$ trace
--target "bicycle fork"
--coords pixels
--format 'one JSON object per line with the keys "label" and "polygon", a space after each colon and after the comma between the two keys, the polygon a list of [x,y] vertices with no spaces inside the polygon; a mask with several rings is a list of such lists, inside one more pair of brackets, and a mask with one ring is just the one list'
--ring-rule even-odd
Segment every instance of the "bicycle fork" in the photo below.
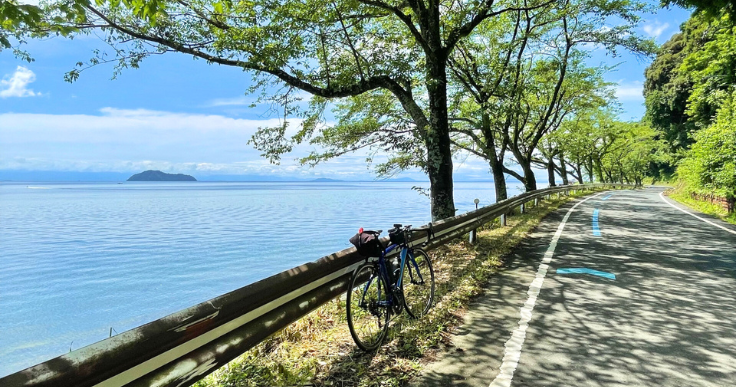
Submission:
{"label": "bicycle fork", "polygon": [[411,283],[417,285],[423,285],[424,281],[421,273],[416,262],[414,255],[410,253],[408,253],[409,257],[409,261],[412,265],[416,271],[417,276],[419,277],[419,282],[414,279],[413,271],[410,267],[408,270]]}

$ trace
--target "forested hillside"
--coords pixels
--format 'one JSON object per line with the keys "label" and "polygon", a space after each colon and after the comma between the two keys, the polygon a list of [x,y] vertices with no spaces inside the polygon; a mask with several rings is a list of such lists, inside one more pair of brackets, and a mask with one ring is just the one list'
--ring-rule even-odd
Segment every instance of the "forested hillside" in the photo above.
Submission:
{"label": "forested hillside", "polygon": [[736,107],[733,102],[736,91],[736,25],[734,21],[733,6],[726,3],[722,6],[713,5],[696,11],[688,21],[681,26],[681,31],[662,46],[658,55],[646,72],[645,94],[647,111],[646,120],[666,143],[669,159],[660,160],[656,169],[651,171],[654,177],[670,177],[676,180],[682,193],[696,198],[730,201],[732,207],[736,192]]}

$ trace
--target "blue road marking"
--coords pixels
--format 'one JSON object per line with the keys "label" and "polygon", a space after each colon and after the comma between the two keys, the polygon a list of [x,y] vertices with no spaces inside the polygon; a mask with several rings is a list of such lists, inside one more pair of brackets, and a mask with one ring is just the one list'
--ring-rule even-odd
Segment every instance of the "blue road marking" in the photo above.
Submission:
{"label": "blue road marking", "polygon": [[598,222],[599,216],[599,210],[595,209],[593,213],[592,223],[593,235],[596,236],[601,236],[601,233]]}
{"label": "blue road marking", "polygon": [[606,196],[601,199],[602,200],[604,201],[608,199],[612,196],[614,195],[612,194],[610,194]]}
{"label": "blue road marking", "polygon": [[589,274],[609,279],[615,280],[616,278],[615,274],[584,268],[558,268],[556,272],[559,274]]}

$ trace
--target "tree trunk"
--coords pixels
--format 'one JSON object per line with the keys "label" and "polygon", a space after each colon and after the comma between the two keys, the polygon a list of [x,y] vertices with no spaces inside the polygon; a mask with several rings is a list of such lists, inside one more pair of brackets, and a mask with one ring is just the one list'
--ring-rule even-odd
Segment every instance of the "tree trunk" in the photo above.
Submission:
{"label": "tree trunk", "polygon": [[594,175],[593,166],[592,157],[588,157],[588,163],[586,167],[587,169],[589,180],[590,183],[594,183]]}
{"label": "tree trunk", "polygon": [[425,140],[425,145],[427,149],[427,172],[431,183],[430,194],[432,220],[438,220],[456,215],[453,195],[453,182],[452,175],[453,169],[449,128],[447,106],[447,85],[446,64],[444,58],[433,58],[427,57],[427,77],[426,82],[429,99],[430,117],[430,123]]}
{"label": "tree trunk", "polygon": [[594,168],[599,181],[602,182],[606,182],[606,179],[604,178],[603,169],[600,160],[596,159],[593,160],[594,164]]}
{"label": "tree trunk", "polygon": [[[578,163],[575,168],[577,173],[577,175],[576,177],[578,181],[580,184],[584,184],[584,182],[581,164]],[[592,183],[592,178],[590,182]]]}
{"label": "tree trunk", "polygon": [[526,192],[534,191],[537,189],[536,180],[534,173],[532,169],[531,164],[527,159],[523,158],[518,162],[521,164],[524,174],[525,181],[524,182]]}
{"label": "tree trunk", "polygon": [[564,152],[563,154],[561,150],[559,155],[560,165],[560,173],[562,180],[562,184],[565,185],[569,185],[569,181],[568,176],[567,169],[564,157]]}
{"label": "tree trunk", "polygon": [[501,166],[494,167],[493,164],[499,164],[497,163],[492,163],[491,168],[493,176],[494,181],[496,198],[496,202],[504,200],[508,198],[506,182],[505,181],[505,175]]}
{"label": "tree trunk", "polygon": [[484,153],[487,155],[492,173],[495,187],[495,192],[496,202],[507,199],[508,198],[507,189],[503,167],[503,149],[500,160],[496,148],[493,133],[490,127],[490,118],[488,114],[484,112],[482,115],[482,129],[485,139],[485,145],[486,149]]}
{"label": "tree trunk", "polygon": [[547,164],[547,166],[549,187],[554,187],[556,186],[555,177],[555,169],[554,160],[551,156]]}

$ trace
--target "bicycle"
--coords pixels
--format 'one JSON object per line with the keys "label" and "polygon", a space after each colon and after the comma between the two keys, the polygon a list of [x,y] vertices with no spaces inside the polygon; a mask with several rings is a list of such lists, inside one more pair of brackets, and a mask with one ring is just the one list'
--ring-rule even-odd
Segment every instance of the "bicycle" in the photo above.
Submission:
{"label": "bicycle", "polygon": [[[384,248],[381,244],[381,252],[377,260],[369,261],[368,259],[353,272],[347,294],[347,317],[350,333],[358,347],[365,351],[376,350],[387,334],[391,314],[399,315],[404,309],[412,319],[418,319],[428,312],[432,304],[435,290],[434,273],[429,256],[421,249],[410,246],[412,232],[427,232],[427,243],[434,235],[430,222],[430,227],[412,230],[410,225],[394,224],[394,228],[389,231],[390,245]],[[391,252],[401,247],[398,267],[386,257]],[[360,230],[364,233],[372,233],[377,240],[382,231],[364,231]],[[405,273],[408,273],[409,282],[404,280]]]}

